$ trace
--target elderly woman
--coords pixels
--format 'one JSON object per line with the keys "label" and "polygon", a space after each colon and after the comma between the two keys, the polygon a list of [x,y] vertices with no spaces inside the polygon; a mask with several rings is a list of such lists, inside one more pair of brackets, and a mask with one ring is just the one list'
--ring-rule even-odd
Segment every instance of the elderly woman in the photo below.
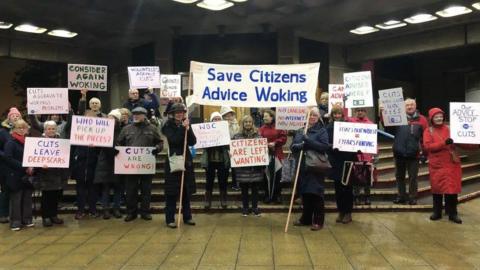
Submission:
{"label": "elderly woman", "polygon": [[[222,106],[220,109],[220,113],[223,119],[224,120],[228,121],[230,137],[232,139],[234,135],[238,133],[240,129],[236,116],[235,111],[229,106]],[[232,169],[232,189],[236,191],[240,190],[240,189],[236,180],[236,177]],[[227,177],[228,179],[228,174]]]}
{"label": "elderly woman", "polygon": [[320,120],[322,121],[325,126],[329,121],[328,108],[329,97],[329,93],[327,92],[322,92],[320,96],[320,101],[318,107],[321,116]]}
{"label": "elderly woman", "polygon": [[[316,172],[306,170],[305,165],[305,155],[300,165],[299,179],[298,177],[299,185],[298,191],[302,197],[303,208],[302,217],[293,225],[300,226],[306,226],[311,225],[311,229],[315,231],[322,229],[324,222],[324,180],[325,176]],[[298,159],[300,153],[303,149],[303,155],[307,151],[314,151],[318,153],[325,153],[329,147],[329,141],[327,132],[319,120],[321,116],[318,108],[315,107],[310,110],[310,115],[308,121],[306,135],[303,128],[297,131],[292,142],[291,149]]]}
{"label": "elderly woman", "polygon": [[28,183],[27,177],[33,175],[33,168],[24,168],[22,165],[25,140],[25,135],[28,134],[29,126],[24,120],[18,120],[14,122],[11,137],[7,142],[4,150],[5,166],[7,178],[6,181],[7,186],[10,191],[10,224],[11,230],[16,231],[20,230],[23,226],[30,227],[34,226],[32,218],[32,193],[33,189],[32,185]]}
{"label": "elderly woman", "polygon": [[[49,168],[45,166],[39,170],[38,175],[40,179],[40,189],[42,192],[41,205],[42,223],[44,227],[50,227],[54,224],[62,224],[65,222],[58,217],[58,204],[62,195],[62,190],[66,184],[69,175],[68,169],[54,168]],[[59,138],[59,134],[57,132],[58,125],[55,121],[50,120],[45,122],[43,127],[44,133],[41,135],[46,138]]]}
{"label": "elderly woman", "polygon": [[[248,167],[239,167],[234,169],[235,174],[238,182],[241,188],[242,204],[242,215],[247,217],[250,212],[249,205],[249,189],[251,189],[252,197],[252,210],[255,216],[260,216],[260,212],[258,208],[258,189],[259,183],[263,182],[265,166],[250,166]],[[261,138],[256,129],[254,123],[252,116],[247,115],[242,118],[240,128],[240,132],[233,136],[234,140],[244,139],[248,139]]]}

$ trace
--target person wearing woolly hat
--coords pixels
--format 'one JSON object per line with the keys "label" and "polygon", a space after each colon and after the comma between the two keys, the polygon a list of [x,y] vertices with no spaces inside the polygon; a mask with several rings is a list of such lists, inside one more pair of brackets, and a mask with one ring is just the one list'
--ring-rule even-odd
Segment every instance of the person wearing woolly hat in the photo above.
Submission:
{"label": "person wearing woolly hat", "polygon": [[111,116],[115,118],[116,120],[121,121],[122,115],[121,111],[118,109],[113,109],[115,110],[111,110],[108,114],[108,116]]}
{"label": "person wearing woolly hat", "polygon": [[[234,135],[238,133],[240,131],[240,127],[238,122],[236,118],[235,112],[233,110],[230,106],[222,106],[220,109],[220,113],[223,119],[227,121],[228,121],[229,127],[230,138],[232,139]],[[236,191],[240,190],[240,188],[236,180],[236,176],[233,170],[231,172],[232,178],[232,189]]]}

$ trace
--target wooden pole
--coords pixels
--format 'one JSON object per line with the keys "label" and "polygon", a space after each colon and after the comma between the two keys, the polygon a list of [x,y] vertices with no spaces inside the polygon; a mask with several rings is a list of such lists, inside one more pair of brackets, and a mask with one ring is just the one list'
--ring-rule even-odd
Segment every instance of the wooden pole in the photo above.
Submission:
{"label": "wooden pole", "polygon": [[[288,231],[293,204],[296,191],[299,173],[303,157],[303,148],[300,152],[300,154],[297,165],[293,188],[288,212],[287,219],[285,227],[285,233],[289,232]],[[307,115],[306,123],[305,126],[304,131],[304,135],[306,135],[308,128],[308,124],[310,116],[311,109],[309,109]]]}

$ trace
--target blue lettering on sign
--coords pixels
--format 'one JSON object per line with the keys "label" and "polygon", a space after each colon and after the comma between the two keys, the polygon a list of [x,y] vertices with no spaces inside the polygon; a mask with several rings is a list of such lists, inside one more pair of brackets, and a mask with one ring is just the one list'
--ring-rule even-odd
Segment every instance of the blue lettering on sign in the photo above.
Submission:
{"label": "blue lettering on sign", "polygon": [[306,103],[307,102],[306,91],[297,91],[293,92],[289,90],[285,92],[282,88],[277,92],[273,92],[271,91],[271,87],[269,86],[268,88],[260,87],[262,88],[256,87],[255,88],[256,96],[258,101],[266,101],[281,102],[285,102],[298,101],[302,103]]}
{"label": "blue lettering on sign", "polygon": [[216,80],[219,81],[226,81],[230,82],[234,81],[237,82],[241,82],[242,78],[241,73],[235,72],[215,72],[215,70],[214,68],[210,68],[207,70],[208,76],[207,80],[212,81]]}

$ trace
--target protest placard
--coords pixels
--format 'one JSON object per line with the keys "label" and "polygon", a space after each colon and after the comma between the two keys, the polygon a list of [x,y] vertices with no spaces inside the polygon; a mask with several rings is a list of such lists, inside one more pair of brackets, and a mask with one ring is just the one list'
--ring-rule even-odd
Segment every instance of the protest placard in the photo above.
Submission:
{"label": "protest placard", "polygon": [[213,147],[217,146],[230,145],[230,139],[228,123],[227,121],[218,121],[216,122],[211,122],[195,124],[192,124],[191,127],[195,135],[197,142],[194,147],[198,149]]}
{"label": "protest placard", "polygon": [[223,65],[195,62],[191,61],[191,66],[194,67],[193,74],[193,91],[198,103],[202,105],[248,107],[292,107],[317,106],[315,96],[318,79],[318,74],[320,63],[288,65]]}
{"label": "protest placard", "polygon": [[181,97],[181,75],[176,75],[174,74],[170,75],[166,74],[162,74],[160,77],[161,84],[160,87],[160,97],[168,98],[177,97]]}
{"label": "protest placard", "polygon": [[375,124],[352,123],[335,121],[334,123],[333,148],[337,148],[341,151],[350,152],[357,152],[359,149],[362,153],[377,154],[377,125]]}
{"label": "protest placard", "polygon": [[128,75],[130,88],[161,88],[160,77],[160,68],[157,66],[134,66],[132,67],[128,67]]}
{"label": "protest placard", "polygon": [[450,102],[450,135],[455,143],[474,144],[480,144],[480,103],[466,102]]}
{"label": "protest placard", "polygon": [[334,105],[338,105],[342,107],[343,109],[344,105],[344,85],[342,84],[329,84],[328,87],[329,100],[328,107],[328,112],[330,115],[331,110]]}
{"label": "protest placard", "polygon": [[307,107],[276,107],[275,122],[275,128],[278,130],[297,130],[304,127],[306,122],[307,111]]}
{"label": "protest placard", "polygon": [[382,115],[383,117],[383,122],[384,126],[394,126],[407,125],[408,123],[405,107],[405,104],[403,96],[402,88],[392,88],[394,89],[379,90],[379,101],[381,105],[382,103],[383,109]]}
{"label": "protest placard", "polygon": [[364,72],[344,73],[344,93],[346,97],[345,106],[347,108],[352,108],[373,107],[373,98],[371,76],[371,71],[362,71]]}
{"label": "protest placard", "polygon": [[76,90],[80,90],[85,89],[93,91],[107,91],[107,79],[108,67],[99,65],[73,64],[68,64],[68,89]]}
{"label": "protest placard", "polygon": [[72,145],[95,146],[96,147],[113,147],[113,140],[115,120],[107,118],[88,117],[80,116],[72,116],[71,131],[70,141]]}
{"label": "protest placard", "polygon": [[257,138],[255,139],[247,139],[231,140],[230,146],[231,162],[231,167],[237,167],[260,166],[265,166],[269,164],[268,149],[268,144],[266,138]]}
{"label": "protest placard", "polygon": [[68,114],[69,111],[68,90],[67,88],[27,88],[27,108],[28,114]]}
{"label": "protest placard", "polygon": [[151,153],[156,147],[120,147],[118,146],[114,147],[120,152],[115,156],[114,169],[114,174],[156,174],[156,156]]}
{"label": "protest placard", "polygon": [[70,143],[68,139],[40,138],[42,137],[26,137],[25,140],[23,159],[22,166],[25,167],[37,167],[60,168],[69,168],[70,148]]}

